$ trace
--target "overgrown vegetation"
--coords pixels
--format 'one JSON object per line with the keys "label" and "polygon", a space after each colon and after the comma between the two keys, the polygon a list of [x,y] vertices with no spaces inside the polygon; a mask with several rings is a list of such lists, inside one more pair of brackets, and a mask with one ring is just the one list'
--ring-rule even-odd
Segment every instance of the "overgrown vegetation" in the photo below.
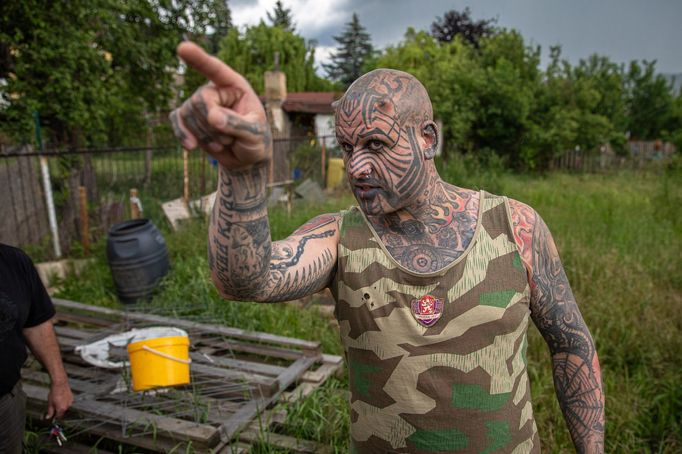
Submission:
{"label": "overgrown vegetation", "polygon": [[[440,169],[443,177],[457,184],[505,194],[534,206],[542,215],[554,235],[575,294],[598,347],[607,397],[607,452],[679,452],[682,448],[682,368],[679,361],[682,356],[682,301],[681,224],[682,188],[676,184],[682,174],[678,163],[656,172],[627,172],[611,175],[575,175],[521,176],[508,174],[493,156],[483,164],[471,158],[454,159]],[[166,235],[173,267],[153,304],[177,308],[178,315],[209,316],[215,321],[242,328],[320,341],[326,352],[338,354],[342,352],[335,326],[312,306],[305,309],[295,304],[259,304],[221,301],[209,279],[206,258],[206,226],[202,221],[192,222],[176,233],[171,234],[162,218],[155,219]],[[308,399],[288,408],[290,435],[317,440],[340,452],[346,452],[348,432],[347,381],[333,379]],[[530,329],[529,364],[536,416],[545,452],[571,452],[572,446],[554,395],[548,349],[535,329]],[[95,264],[78,278],[72,277],[63,282],[59,296],[94,304],[117,306],[116,297],[101,242],[96,249]],[[322,212],[335,212],[354,203],[349,194],[318,207],[297,203],[290,218],[282,207],[270,210],[273,238],[283,238],[308,219]],[[274,452],[261,445],[258,452]]]}
{"label": "overgrown vegetation", "polygon": [[574,66],[562,58],[560,46],[550,48],[550,60],[545,71],[540,66],[540,46],[530,47],[518,31],[499,29],[479,37],[475,46],[459,35],[449,42],[442,42],[426,32],[408,29],[402,42],[388,47],[377,60],[368,64],[365,68],[385,67],[403,70],[416,76],[426,87],[432,101],[435,117],[443,121],[443,132],[448,149],[461,152],[494,153],[509,158],[509,164],[520,170],[545,170],[552,159],[572,149],[592,151],[607,143],[618,153],[624,153],[626,140],[669,140],[682,148],[682,94],[673,92],[663,76],[656,74],[654,62],[633,62],[627,67],[615,63],[605,56],[593,55]]}
{"label": "overgrown vegetation", "polygon": [[[206,80],[193,71],[184,72],[173,52],[184,33],[242,73],[259,93],[263,90],[264,72],[274,69],[275,52],[279,54],[279,68],[286,73],[288,91],[329,91],[346,86],[365,71],[384,66],[411,72],[426,85],[449,147],[458,152],[492,152],[509,157],[509,164],[521,169],[544,169],[555,155],[574,149],[592,150],[607,143],[620,152],[628,139],[670,141],[682,149],[682,97],[655,68],[655,62],[635,60],[624,66],[603,55],[589,55],[574,65],[562,58],[560,45],[550,48],[547,68],[540,67],[541,47],[530,45],[518,31],[498,27],[495,20],[472,19],[469,11],[447,11],[442,17],[436,16],[430,32],[407,29],[403,40],[376,52],[369,33],[360,23],[362,18],[353,13],[337,37],[338,47],[326,69],[332,82],[316,75],[314,57],[315,43],[304,38],[296,31],[291,13],[281,2],[257,25],[239,30],[231,24],[230,10],[224,0],[187,0],[168,2],[104,0],[99,2],[53,2],[46,5],[35,0],[3,3],[0,20],[0,133],[25,144],[34,141],[33,111],[39,111],[49,147],[135,144],[151,140],[148,131],[153,128],[158,139],[172,98],[185,98]],[[184,83],[178,85],[175,75],[184,75]]]}

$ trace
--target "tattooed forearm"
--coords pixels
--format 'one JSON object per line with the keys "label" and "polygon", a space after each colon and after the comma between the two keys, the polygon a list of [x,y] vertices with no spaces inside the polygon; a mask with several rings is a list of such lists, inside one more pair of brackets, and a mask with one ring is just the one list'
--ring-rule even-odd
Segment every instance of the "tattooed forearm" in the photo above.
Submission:
{"label": "tattooed forearm", "polygon": [[215,204],[210,229],[209,256],[215,281],[222,293],[248,298],[253,296],[252,288],[267,277],[268,267],[270,259],[271,243],[265,198],[265,185],[267,180],[266,165],[260,165],[241,171],[231,171],[221,168],[217,200]]}
{"label": "tattooed forearm", "polygon": [[589,453],[603,452],[604,424],[604,404],[602,386],[600,377],[593,366],[584,360],[581,356],[567,353],[558,353],[553,356],[553,374],[555,387],[563,413],[577,451]]}
{"label": "tattooed forearm", "polygon": [[534,321],[547,343],[552,356],[555,388],[560,405],[577,450],[581,452],[603,452],[604,420],[604,399],[598,360],[592,338],[578,308],[556,248],[547,228],[542,219],[536,215],[534,221],[533,235],[531,241],[532,247],[529,254],[532,270],[531,293],[531,313]]}
{"label": "tattooed forearm", "polygon": [[334,264],[334,257],[329,247],[323,247],[312,259],[303,257],[310,245],[335,235],[336,217],[327,215],[316,218],[297,231],[290,239],[272,243],[270,234],[265,197],[265,185],[266,177],[265,166],[238,172],[221,169],[219,196],[215,205],[210,227],[209,260],[214,281],[223,296],[231,299],[275,302],[295,299],[321,289],[327,282]]}

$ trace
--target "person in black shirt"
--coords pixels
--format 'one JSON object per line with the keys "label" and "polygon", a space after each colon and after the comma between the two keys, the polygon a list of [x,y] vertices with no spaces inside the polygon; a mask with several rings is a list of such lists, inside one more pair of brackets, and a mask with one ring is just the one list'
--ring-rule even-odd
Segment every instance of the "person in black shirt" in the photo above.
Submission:
{"label": "person in black shirt", "polygon": [[52,302],[30,258],[19,249],[0,243],[0,453],[20,453],[22,448],[25,419],[26,396],[21,389],[20,370],[27,357],[27,346],[49,373],[51,384],[48,396],[46,419],[60,418],[72,404],[73,397],[62,362],[58,343],[52,322],[55,312]]}

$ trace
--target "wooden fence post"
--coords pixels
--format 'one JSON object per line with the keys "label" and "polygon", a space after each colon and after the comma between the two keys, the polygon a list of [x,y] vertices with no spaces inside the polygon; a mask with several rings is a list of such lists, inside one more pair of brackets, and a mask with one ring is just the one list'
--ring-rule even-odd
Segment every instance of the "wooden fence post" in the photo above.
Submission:
{"label": "wooden fence post", "polygon": [[326,187],[326,138],[322,137],[321,156],[321,163],[322,187]]}
{"label": "wooden fence post", "polygon": [[201,164],[200,190],[200,197],[202,197],[207,194],[206,193],[206,175],[207,157],[204,155],[202,155]]}
{"label": "wooden fence post", "polygon": [[141,205],[140,201],[138,197],[138,191],[135,187],[130,190],[130,207],[131,219],[139,219],[141,216]]}
{"label": "wooden fence post", "polygon": [[83,248],[84,254],[87,256],[89,253],[90,242],[89,233],[89,224],[87,200],[87,191],[85,186],[79,186],[80,212],[80,225],[81,241]]}
{"label": "wooden fence post", "polygon": [[188,161],[189,151],[183,148],[183,200],[185,205],[189,206],[189,180]]}

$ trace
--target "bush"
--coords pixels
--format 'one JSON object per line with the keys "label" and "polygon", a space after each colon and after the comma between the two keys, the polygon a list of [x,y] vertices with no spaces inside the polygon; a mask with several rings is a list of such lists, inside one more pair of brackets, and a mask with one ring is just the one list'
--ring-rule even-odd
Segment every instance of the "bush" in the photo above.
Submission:
{"label": "bush", "polygon": [[506,158],[500,156],[490,149],[485,149],[479,152],[463,154],[454,152],[449,152],[447,161],[437,161],[436,165],[443,180],[457,186],[472,189],[483,189],[490,193],[499,194],[504,193],[504,187],[503,176],[509,173]]}

